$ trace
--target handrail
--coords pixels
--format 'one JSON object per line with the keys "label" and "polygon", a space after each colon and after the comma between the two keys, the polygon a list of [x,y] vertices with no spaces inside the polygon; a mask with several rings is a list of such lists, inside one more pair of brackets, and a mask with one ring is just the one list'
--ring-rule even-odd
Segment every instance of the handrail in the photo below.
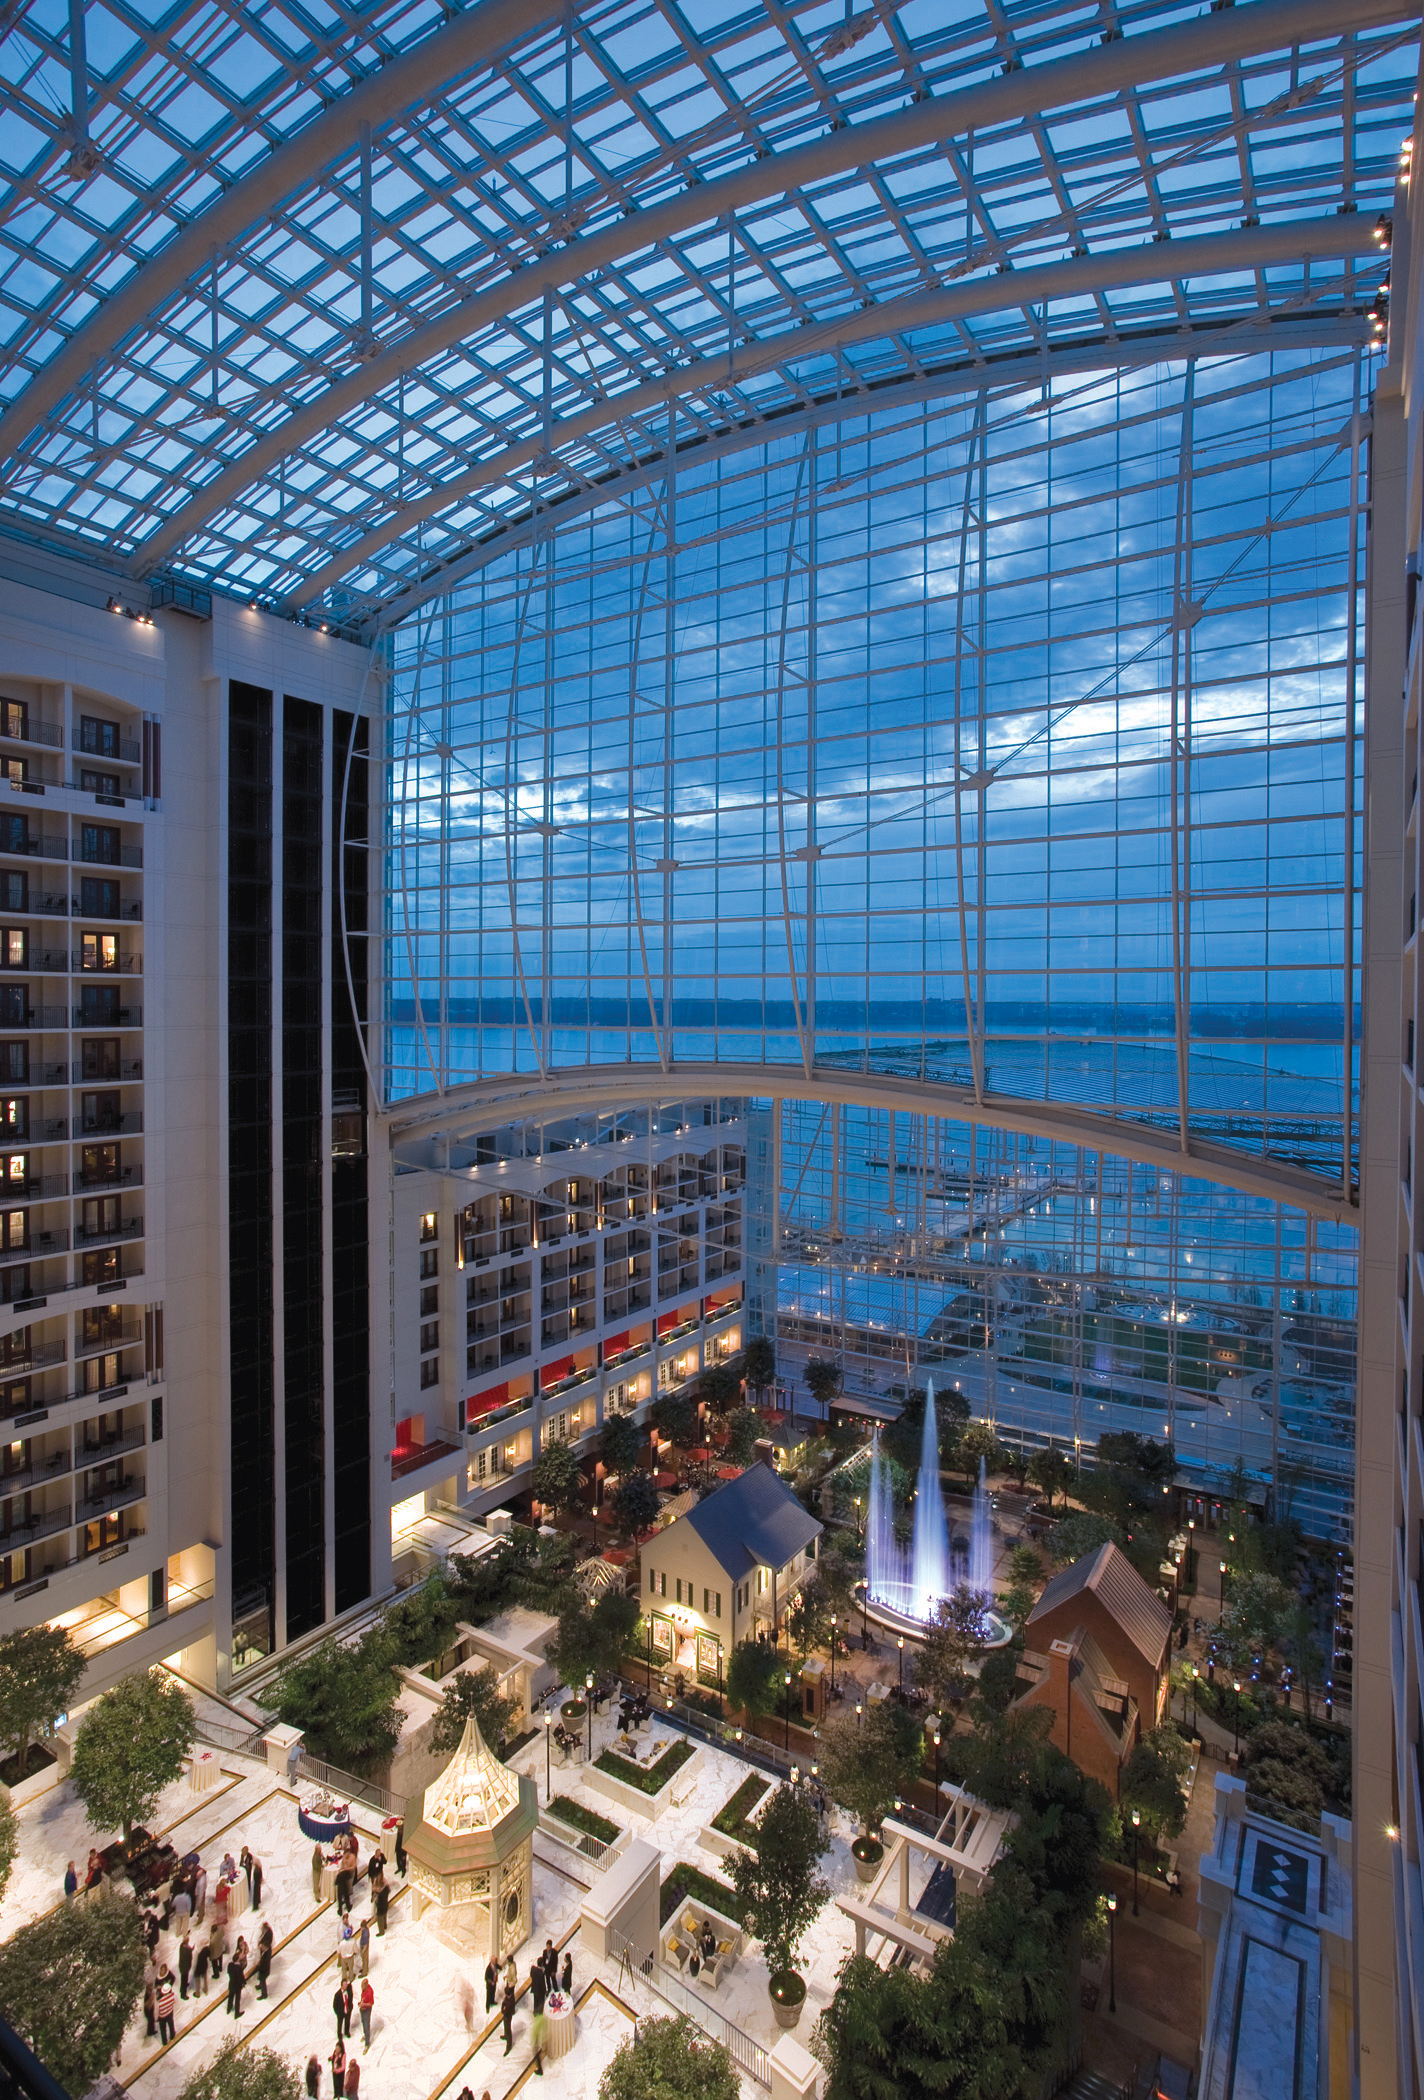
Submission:
{"label": "handrail", "polygon": [[684,2013],[713,2038],[725,2046],[737,2067],[765,2089],[771,2089],[769,2054],[765,2047],[666,1971],[662,1970],[652,1954],[644,1955],[614,1928],[609,1928],[608,1939],[611,1955],[620,1962],[625,1954],[635,1971],[648,1983],[650,1989],[676,2010]]}
{"label": "handrail", "polygon": [[374,1782],[356,1777],[303,1752],[297,1763],[297,1775],[329,1788],[351,1800],[361,1801],[366,1805],[380,1809],[383,1814],[399,1812],[401,1805],[393,1794]]}

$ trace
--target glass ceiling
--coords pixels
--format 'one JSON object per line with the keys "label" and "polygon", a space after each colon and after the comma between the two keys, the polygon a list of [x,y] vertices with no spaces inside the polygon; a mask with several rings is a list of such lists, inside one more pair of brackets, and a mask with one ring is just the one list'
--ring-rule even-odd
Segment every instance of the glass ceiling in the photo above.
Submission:
{"label": "glass ceiling", "polygon": [[1374,218],[1390,209],[1416,72],[1417,21],[1395,0],[1218,0],[1213,9],[1077,0],[911,0],[904,6],[652,0],[353,6],[245,1],[27,0],[6,12],[0,206],[0,527],[139,580],[160,571],[361,632],[398,617],[539,522],[644,479],[671,446],[690,459],[851,404],[940,389],[947,379],[1140,362],[1213,334],[1227,351],[1361,344],[1384,268]]}

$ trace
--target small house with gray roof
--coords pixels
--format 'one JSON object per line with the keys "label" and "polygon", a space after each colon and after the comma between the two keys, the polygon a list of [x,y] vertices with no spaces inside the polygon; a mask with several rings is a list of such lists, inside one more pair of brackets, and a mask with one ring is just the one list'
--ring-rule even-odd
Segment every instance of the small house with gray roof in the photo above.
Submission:
{"label": "small house with gray roof", "polygon": [[1024,1626],[1026,1650],[1050,1654],[1056,1641],[1074,1646],[1079,1630],[1089,1638],[1104,1679],[1121,1688],[1122,1696],[1133,1704],[1143,1732],[1154,1728],[1162,1718],[1167,1698],[1172,1613],[1116,1544],[1109,1541],[1060,1570],[1048,1583]]}
{"label": "small house with gray roof", "polygon": [[711,1494],[641,1548],[641,1603],[649,1625],[653,1659],[713,1685],[720,1683],[727,1655],[736,1643],[774,1631],[815,1560],[822,1526],[767,1465],[755,1464]]}

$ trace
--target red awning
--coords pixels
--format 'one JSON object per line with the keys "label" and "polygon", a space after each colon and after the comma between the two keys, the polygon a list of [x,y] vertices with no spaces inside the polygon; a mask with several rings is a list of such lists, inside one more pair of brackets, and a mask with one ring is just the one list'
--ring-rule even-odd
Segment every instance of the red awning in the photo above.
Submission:
{"label": "red awning", "polygon": [[541,1388],[546,1389],[559,1381],[573,1370],[575,1361],[574,1356],[566,1356],[542,1367],[540,1375]]}
{"label": "red awning", "polygon": [[629,1332],[625,1332],[606,1338],[603,1343],[603,1359],[606,1364],[609,1359],[625,1350],[629,1345]]}
{"label": "red awning", "polygon": [[477,1420],[504,1404],[510,1393],[507,1381],[467,1399],[465,1411],[467,1423]]}

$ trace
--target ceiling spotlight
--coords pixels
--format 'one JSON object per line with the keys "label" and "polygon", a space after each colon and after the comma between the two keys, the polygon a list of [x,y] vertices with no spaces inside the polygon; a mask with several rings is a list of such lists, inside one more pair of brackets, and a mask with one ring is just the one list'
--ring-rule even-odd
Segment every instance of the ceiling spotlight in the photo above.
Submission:
{"label": "ceiling spotlight", "polygon": [[107,601],[107,609],[109,612],[119,614],[123,609],[118,599],[111,594]]}
{"label": "ceiling spotlight", "polygon": [[1374,229],[1374,239],[1383,246],[1389,246],[1392,242],[1392,218],[1385,214],[1380,214],[1377,218]]}

